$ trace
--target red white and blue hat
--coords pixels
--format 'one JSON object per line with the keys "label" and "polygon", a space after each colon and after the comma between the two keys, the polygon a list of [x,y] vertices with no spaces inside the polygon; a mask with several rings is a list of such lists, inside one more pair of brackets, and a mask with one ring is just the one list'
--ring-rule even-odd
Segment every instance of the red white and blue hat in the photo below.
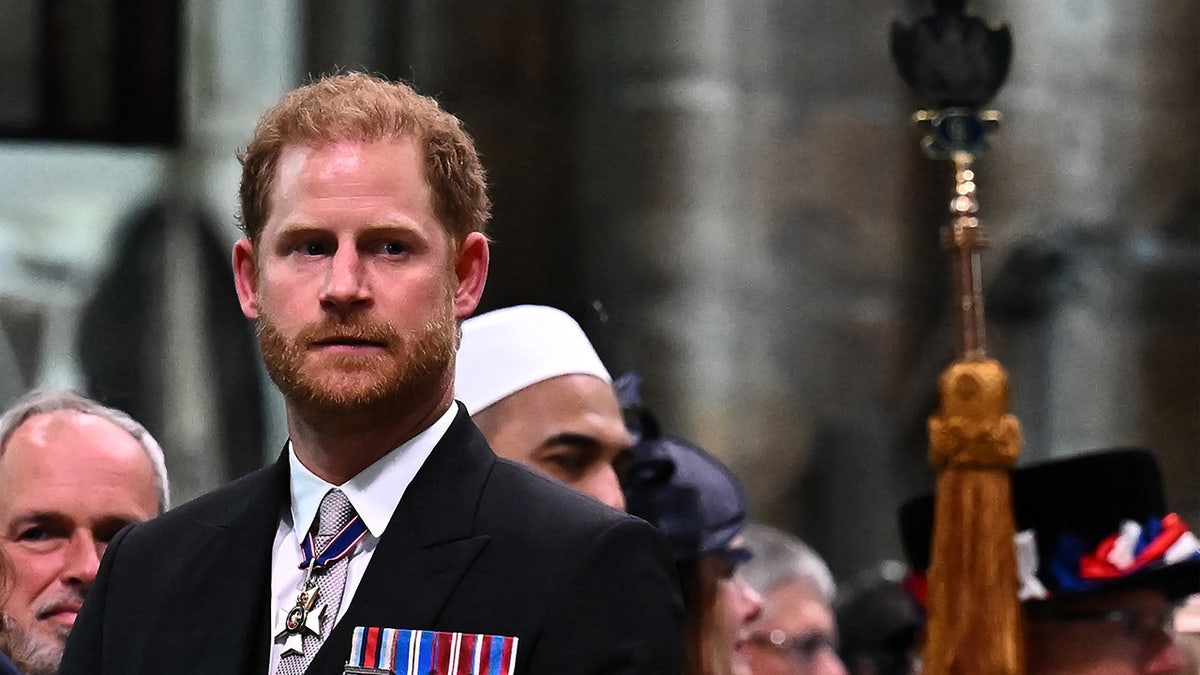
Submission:
{"label": "red white and blue hat", "polygon": [[[1156,588],[1173,601],[1200,591],[1200,541],[1177,514],[1166,511],[1159,466],[1151,452],[1133,447],[1084,454],[1019,468],[1012,474],[1013,506],[1017,529],[1016,545],[1020,580],[1020,594],[1022,601],[1035,601],[1135,588]],[[931,494],[907,502],[900,510],[901,535],[908,560],[918,575],[927,570],[930,561],[934,504]],[[919,597],[920,579],[913,587]]]}

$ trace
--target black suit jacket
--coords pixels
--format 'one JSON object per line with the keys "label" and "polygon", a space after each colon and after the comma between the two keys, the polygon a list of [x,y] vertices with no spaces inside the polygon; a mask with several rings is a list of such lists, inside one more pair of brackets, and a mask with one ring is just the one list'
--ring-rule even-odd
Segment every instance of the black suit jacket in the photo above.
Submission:
{"label": "black suit jacket", "polygon": [[[402,498],[346,611],[307,672],[339,675],[349,655],[353,626],[373,626],[519,636],[517,675],[561,675],[591,673],[638,673],[666,675],[680,672],[680,601],[672,562],[658,532],[642,521],[615,511],[516,464],[496,457],[462,408]],[[72,633],[61,673],[125,675],[266,673],[271,639],[268,602],[272,543],[282,510],[289,504],[287,456],[272,465],[149,522],[125,530],[109,545],[98,575]]]}

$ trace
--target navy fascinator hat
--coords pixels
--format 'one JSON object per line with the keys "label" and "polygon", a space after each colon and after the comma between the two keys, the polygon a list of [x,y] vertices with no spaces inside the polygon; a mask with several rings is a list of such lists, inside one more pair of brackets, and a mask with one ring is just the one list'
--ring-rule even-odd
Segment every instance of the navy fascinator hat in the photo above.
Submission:
{"label": "navy fascinator hat", "polygon": [[747,524],[746,502],[740,485],[729,469],[701,448],[683,439],[661,434],[654,417],[642,409],[636,434],[640,438],[632,450],[632,457],[623,479],[627,511],[657,527],[667,537],[674,559],[678,562],[693,560],[705,555],[719,555],[735,566],[751,557],[747,549],[733,546],[734,540]]}

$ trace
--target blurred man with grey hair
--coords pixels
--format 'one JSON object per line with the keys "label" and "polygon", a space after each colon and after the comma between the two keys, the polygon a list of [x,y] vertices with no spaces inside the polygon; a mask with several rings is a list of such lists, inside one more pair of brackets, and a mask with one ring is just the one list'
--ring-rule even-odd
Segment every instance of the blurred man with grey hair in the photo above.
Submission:
{"label": "blurred man with grey hair", "polygon": [[738,654],[746,675],[845,675],[846,671],[837,654],[837,627],[831,606],[836,588],[831,574],[824,560],[808,546],[790,534],[759,524],[750,524],[744,533],[745,545],[754,556],[740,568],[745,579],[763,598],[763,612],[751,626],[748,638]]}
{"label": "blurred man with grey hair", "polygon": [[0,606],[6,642],[19,669],[26,675],[51,675],[58,671],[67,639],[109,541],[126,525],[152,518],[168,508],[168,483],[162,449],[144,427],[126,414],[69,391],[44,391],[29,393],[0,416],[0,552],[12,574]]}

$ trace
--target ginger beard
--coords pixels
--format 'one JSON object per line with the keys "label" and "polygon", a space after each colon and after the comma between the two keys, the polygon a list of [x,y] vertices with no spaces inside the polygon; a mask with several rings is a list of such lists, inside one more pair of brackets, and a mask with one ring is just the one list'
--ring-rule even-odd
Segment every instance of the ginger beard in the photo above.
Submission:
{"label": "ginger beard", "polygon": [[[449,381],[457,348],[459,331],[448,292],[447,299],[434,319],[406,336],[387,322],[372,322],[360,313],[342,316],[304,327],[294,338],[281,333],[266,312],[261,312],[256,327],[265,365],[271,378],[289,403],[306,422],[315,428],[338,433],[355,433],[377,427],[381,420],[392,419],[436,398]],[[315,345],[326,341],[364,342],[380,345],[384,350],[371,354],[321,354],[311,351]]]}

